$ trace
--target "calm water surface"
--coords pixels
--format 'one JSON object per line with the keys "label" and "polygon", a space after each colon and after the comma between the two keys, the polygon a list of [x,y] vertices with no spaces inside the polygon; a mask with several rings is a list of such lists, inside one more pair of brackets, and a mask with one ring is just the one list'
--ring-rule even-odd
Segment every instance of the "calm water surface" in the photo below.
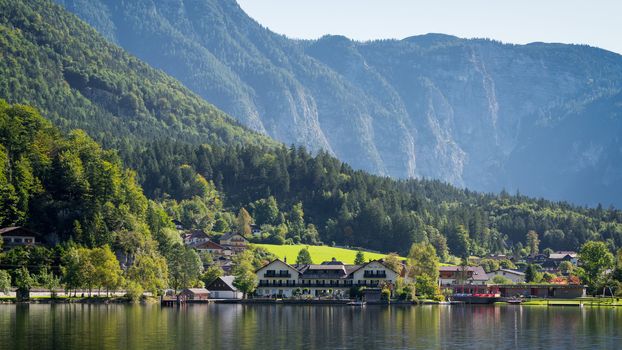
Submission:
{"label": "calm water surface", "polygon": [[191,305],[180,308],[162,308],[158,305],[137,306],[125,305],[0,305],[0,349],[267,349],[622,349],[622,309],[596,308],[519,306],[444,306],[392,307],[368,306],[364,308],[343,306],[213,305]]}

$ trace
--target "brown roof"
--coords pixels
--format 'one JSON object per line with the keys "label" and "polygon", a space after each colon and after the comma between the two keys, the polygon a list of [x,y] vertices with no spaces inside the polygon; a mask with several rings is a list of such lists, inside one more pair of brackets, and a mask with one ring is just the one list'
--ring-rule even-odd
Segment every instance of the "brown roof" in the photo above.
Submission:
{"label": "brown roof", "polygon": [[198,249],[217,249],[224,250],[225,248],[219,244],[216,243],[212,241],[209,241],[200,243],[197,244],[192,246],[193,248]]}
{"label": "brown roof", "polygon": [[182,289],[182,293],[190,293],[195,295],[204,294],[209,294],[209,292],[207,289],[203,288],[187,288],[183,290]]}
{"label": "brown roof", "polygon": [[26,228],[18,226],[19,227],[10,227],[0,228],[0,235],[22,236],[39,236],[39,234]]}

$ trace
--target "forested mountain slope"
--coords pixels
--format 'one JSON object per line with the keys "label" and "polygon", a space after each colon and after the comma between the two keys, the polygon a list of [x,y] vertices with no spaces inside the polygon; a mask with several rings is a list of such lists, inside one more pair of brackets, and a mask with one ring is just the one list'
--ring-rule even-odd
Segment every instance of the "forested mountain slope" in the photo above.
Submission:
{"label": "forested mountain slope", "polygon": [[356,168],[394,177],[424,177],[438,179],[476,190],[521,192],[553,199],[566,199],[582,204],[622,204],[622,172],[621,118],[622,56],[592,47],[552,44],[507,45],[488,40],[466,40],[444,35],[428,35],[396,40],[357,42],[338,36],[329,36],[313,41],[291,40],[268,30],[247,16],[233,0],[142,0],[121,2],[110,0],[58,0],[109,38],[139,57],[179,79],[190,88],[245,124],[288,144],[293,143],[315,150],[324,149]]}
{"label": "forested mountain slope", "polygon": [[148,140],[165,136],[196,143],[229,144],[241,143],[276,144],[267,138],[244,128],[236,121],[190,91],[172,78],[142,62],[106,40],[85,23],[67,12],[63,8],[48,1],[20,1],[0,0],[0,97],[12,103],[26,103],[37,107],[50,119],[64,130],[80,128],[85,130],[96,139],[108,144],[116,138],[130,138]]}

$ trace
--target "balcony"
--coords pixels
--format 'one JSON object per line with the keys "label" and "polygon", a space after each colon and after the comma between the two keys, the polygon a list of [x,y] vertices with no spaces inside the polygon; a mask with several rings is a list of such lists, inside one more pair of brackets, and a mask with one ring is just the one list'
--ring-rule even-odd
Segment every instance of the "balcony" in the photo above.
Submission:
{"label": "balcony", "polygon": [[386,272],[384,271],[379,272],[369,271],[364,271],[364,278],[384,279],[386,278]]}
{"label": "balcony", "polygon": [[264,278],[290,278],[291,276],[290,272],[271,272],[269,271],[264,274]]}

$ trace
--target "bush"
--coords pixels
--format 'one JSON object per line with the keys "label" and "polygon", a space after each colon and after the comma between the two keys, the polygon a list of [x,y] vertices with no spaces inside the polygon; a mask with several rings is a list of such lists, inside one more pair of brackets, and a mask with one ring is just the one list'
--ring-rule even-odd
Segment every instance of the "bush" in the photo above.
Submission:
{"label": "bush", "polygon": [[139,283],[133,281],[129,281],[126,286],[126,297],[127,297],[133,302],[138,302],[143,296],[144,291],[142,287]]}
{"label": "bush", "polygon": [[387,288],[383,288],[381,292],[381,300],[385,301],[389,301],[391,296],[391,290]]}

